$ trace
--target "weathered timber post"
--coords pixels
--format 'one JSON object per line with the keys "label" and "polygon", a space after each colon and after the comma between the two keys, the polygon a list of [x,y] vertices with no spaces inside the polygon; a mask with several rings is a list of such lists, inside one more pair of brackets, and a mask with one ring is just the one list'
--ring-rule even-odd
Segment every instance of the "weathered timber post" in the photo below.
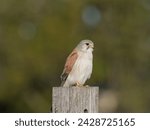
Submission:
{"label": "weathered timber post", "polygon": [[98,113],[99,111],[99,87],[53,87],[52,104],[52,112],[55,113]]}

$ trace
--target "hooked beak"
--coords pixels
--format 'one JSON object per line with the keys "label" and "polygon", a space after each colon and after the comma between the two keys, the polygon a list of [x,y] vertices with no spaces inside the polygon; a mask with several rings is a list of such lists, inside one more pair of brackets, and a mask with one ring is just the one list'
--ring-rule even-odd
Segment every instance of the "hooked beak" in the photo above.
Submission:
{"label": "hooked beak", "polygon": [[93,49],[94,49],[94,45],[92,44],[90,44],[89,47]]}

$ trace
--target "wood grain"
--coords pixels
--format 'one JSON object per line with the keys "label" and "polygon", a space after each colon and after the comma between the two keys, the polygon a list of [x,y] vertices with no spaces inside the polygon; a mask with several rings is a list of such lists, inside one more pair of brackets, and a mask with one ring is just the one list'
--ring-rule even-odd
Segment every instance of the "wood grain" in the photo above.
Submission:
{"label": "wood grain", "polygon": [[99,87],[53,87],[52,105],[52,112],[55,113],[95,113],[99,112]]}

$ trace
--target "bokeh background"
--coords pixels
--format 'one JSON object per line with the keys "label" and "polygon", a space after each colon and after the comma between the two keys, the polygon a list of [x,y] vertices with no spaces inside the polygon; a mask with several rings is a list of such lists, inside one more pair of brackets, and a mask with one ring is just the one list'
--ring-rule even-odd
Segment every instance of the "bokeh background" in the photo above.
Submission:
{"label": "bokeh background", "polygon": [[66,58],[75,46],[83,39],[90,39],[95,43],[94,58],[94,65],[92,77],[87,83],[92,86],[100,86],[100,112],[150,112],[150,0],[0,0],[0,112],[49,112],[51,106],[52,86],[60,86],[60,78]]}

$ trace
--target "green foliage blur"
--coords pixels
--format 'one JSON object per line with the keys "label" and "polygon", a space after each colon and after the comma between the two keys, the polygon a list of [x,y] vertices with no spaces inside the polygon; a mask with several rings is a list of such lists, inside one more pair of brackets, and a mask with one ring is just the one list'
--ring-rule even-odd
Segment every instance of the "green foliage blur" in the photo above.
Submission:
{"label": "green foliage blur", "polygon": [[150,28],[150,2],[147,0],[0,0],[0,112],[49,112],[51,106],[52,86],[60,86],[60,78],[66,58],[75,46],[83,39],[90,39],[95,43],[94,58],[94,65],[92,77],[86,83],[92,86],[100,86],[100,112],[150,112]]}

